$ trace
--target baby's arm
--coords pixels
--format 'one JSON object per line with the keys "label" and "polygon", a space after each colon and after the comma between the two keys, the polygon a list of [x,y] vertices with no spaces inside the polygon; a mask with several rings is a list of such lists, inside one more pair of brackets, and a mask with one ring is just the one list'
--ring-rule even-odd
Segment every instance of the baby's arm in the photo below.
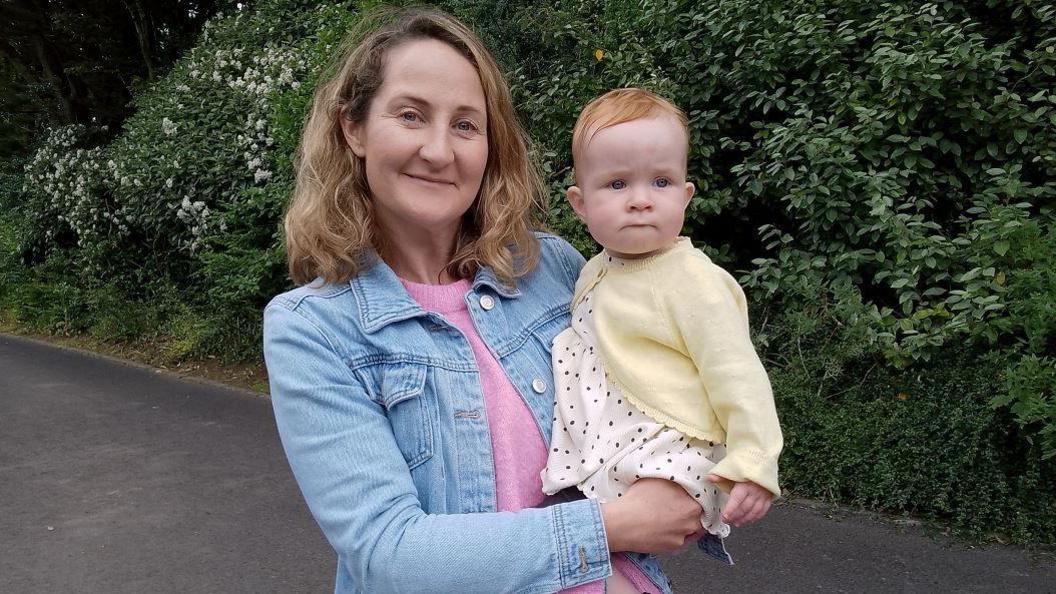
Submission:
{"label": "baby's arm", "polygon": [[[735,489],[745,497],[758,494],[757,486],[775,496],[780,494],[777,477],[777,464],[783,441],[769,380],[751,341],[744,293],[732,276],[702,255],[687,259],[684,273],[677,279],[657,279],[668,289],[663,299],[667,317],[682,340],[686,353],[694,362],[708,395],[708,400],[726,434],[727,455],[714,469],[715,483],[733,495]],[[749,497],[751,508],[741,509],[748,504],[731,500],[728,513],[736,520],[740,513],[754,517],[759,497]]]}

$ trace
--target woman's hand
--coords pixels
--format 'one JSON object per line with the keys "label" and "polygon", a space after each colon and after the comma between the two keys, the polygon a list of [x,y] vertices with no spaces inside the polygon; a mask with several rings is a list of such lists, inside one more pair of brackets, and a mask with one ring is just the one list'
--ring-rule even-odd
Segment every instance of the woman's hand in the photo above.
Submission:
{"label": "woman's hand", "polygon": [[679,485],[671,481],[652,478],[644,478],[635,482],[621,498],[600,505],[611,552],[630,551],[645,553],[667,553],[677,551],[689,537],[697,533],[701,529],[700,517],[702,510],[699,504]]}
{"label": "woman's hand", "polygon": [[[738,527],[752,523],[764,517],[770,509],[773,496],[770,491],[751,481],[745,482],[734,482],[727,502],[722,514],[722,519],[725,523]],[[728,481],[720,476],[712,474],[708,476],[708,480],[717,485]]]}

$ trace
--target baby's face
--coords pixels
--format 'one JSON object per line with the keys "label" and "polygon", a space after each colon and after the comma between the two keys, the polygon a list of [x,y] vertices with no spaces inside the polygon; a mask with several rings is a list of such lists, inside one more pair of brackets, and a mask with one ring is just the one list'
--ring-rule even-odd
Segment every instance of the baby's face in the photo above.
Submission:
{"label": "baby's face", "polygon": [[693,184],[686,182],[687,136],[679,122],[672,117],[662,116],[631,121],[603,129],[590,139],[576,165],[578,185],[568,189],[567,196],[577,214],[597,242],[615,255],[630,258],[647,256],[670,245],[681,232],[685,209],[694,192]]}

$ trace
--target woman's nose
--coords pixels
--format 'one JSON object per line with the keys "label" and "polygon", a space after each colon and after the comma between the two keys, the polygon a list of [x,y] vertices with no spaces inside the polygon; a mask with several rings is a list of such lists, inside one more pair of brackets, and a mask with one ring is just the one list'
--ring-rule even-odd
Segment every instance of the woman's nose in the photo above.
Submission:
{"label": "woman's nose", "polygon": [[437,127],[428,131],[419,150],[419,156],[436,167],[442,167],[452,162],[454,158],[453,147],[447,130],[441,127]]}

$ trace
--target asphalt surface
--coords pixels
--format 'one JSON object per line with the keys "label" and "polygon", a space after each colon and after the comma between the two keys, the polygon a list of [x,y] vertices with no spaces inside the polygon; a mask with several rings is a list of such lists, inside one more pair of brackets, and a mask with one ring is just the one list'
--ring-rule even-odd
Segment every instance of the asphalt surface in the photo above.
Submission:
{"label": "asphalt surface", "polygon": [[[332,592],[334,555],[305,508],[278,442],[269,402],[264,397],[93,355],[0,334],[0,593],[241,593]],[[738,565],[726,568],[691,551],[664,560],[676,592],[1056,592],[1056,561],[1012,547],[975,547],[923,534],[919,528],[876,521],[863,514],[834,514],[796,503],[777,506],[761,524],[736,531],[727,544]]]}

